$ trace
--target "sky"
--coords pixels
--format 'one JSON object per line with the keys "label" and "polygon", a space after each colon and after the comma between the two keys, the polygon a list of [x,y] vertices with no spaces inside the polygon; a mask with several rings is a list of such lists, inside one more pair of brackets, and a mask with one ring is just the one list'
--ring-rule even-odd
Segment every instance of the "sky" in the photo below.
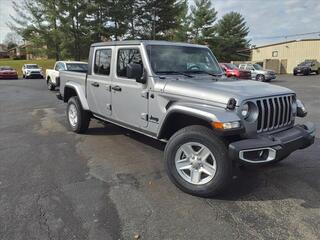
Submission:
{"label": "sky", "polygon": [[[250,43],[258,46],[266,44],[288,40],[307,38],[320,38],[320,33],[310,35],[290,37],[286,38],[283,36],[313,32],[320,32],[320,0],[211,0],[215,8],[218,12],[218,18],[231,11],[235,11],[239,12],[244,16],[250,31],[248,38],[252,41]],[[14,14],[12,7],[12,0],[0,0],[0,43],[4,40],[5,36],[10,30],[6,23],[10,20],[9,14]]]}

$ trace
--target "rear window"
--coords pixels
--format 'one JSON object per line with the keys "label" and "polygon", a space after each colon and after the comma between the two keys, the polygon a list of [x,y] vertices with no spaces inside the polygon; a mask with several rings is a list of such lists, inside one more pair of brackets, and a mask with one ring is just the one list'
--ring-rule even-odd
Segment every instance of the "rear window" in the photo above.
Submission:
{"label": "rear window", "polygon": [[88,69],[88,64],[80,63],[67,63],[66,66],[68,71],[81,72],[82,72],[86,73]]}

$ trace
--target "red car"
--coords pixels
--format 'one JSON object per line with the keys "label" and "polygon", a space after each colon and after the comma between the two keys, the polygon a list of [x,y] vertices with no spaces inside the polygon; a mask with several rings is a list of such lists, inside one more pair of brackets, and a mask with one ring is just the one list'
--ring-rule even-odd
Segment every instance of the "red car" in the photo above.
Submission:
{"label": "red car", "polygon": [[0,79],[18,79],[18,75],[16,70],[8,66],[0,66]]}
{"label": "red car", "polygon": [[231,63],[220,63],[221,68],[225,71],[227,77],[235,77],[239,79],[251,79],[251,72],[249,71],[239,69],[237,66]]}

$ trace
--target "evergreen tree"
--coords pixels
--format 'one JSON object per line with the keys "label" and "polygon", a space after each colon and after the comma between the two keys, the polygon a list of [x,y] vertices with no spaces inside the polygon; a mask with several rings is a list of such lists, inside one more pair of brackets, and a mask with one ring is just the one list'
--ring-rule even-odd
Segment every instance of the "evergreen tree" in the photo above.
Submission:
{"label": "evergreen tree", "polygon": [[224,15],[218,22],[216,26],[216,32],[217,34],[211,45],[213,50],[214,50],[220,61],[243,60],[247,58],[238,54],[238,50],[240,50],[249,47],[249,42],[246,38],[249,32],[249,28],[246,25],[245,18],[239,13],[235,12],[231,12]]}
{"label": "evergreen tree", "polygon": [[183,0],[181,3],[181,11],[179,15],[177,15],[178,26],[174,29],[172,29],[170,36],[170,40],[181,42],[187,42],[189,38],[190,28],[190,17],[188,13],[189,9],[188,2],[188,0]]}
{"label": "evergreen tree", "polygon": [[60,10],[59,19],[61,23],[60,30],[63,34],[62,43],[63,49],[62,54],[64,58],[72,58],[76,60],[80,60],[83,58],[87,58],[89,50],[90,44],[90,34],[88,22],[88,4],[87,0],[60,0],[59,3]]}
{"label": "evergreen tree", "polygon": [[212,6],[211,0],[195,0],[195,5],[191,7],[191,27],[192,31],[191,36],[193,42],[203,44],[207,42],[207,40],[213,37],[215,29],[214,26],[214,22],[215,24],[217,14],[216,10]]}
{"label": "evergreen tree", "polygon": [[179,22],[178,17],[183,9],[183,1],[179,0],[180,1],[172,0],[164,0],[160,1],[156,0],[142,0],[141,2],[140,9],[141,15],[139,20],[136,26],[140,31],[140,38],[149,39],[167,39],[171,29],[175,29],[179,26]]}

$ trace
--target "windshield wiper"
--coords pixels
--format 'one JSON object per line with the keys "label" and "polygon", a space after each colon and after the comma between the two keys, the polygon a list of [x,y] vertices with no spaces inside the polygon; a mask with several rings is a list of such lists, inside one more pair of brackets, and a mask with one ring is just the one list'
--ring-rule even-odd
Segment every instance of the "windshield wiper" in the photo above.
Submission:
{"label": "windshield wiper", "polygon": [[186,76],[190,78],[192,78],[194,77],[186,73],[178,71],[159,71],[155,73],[158,74],[178,74]]}
{"label": "windshield wiper", "polygon": [[203,70],[198,70],[194,71],[188,71],[188,73],[204,73],[212,76],[217,77],[223,76],[223,73],[217,74],[218,73],[213,73]]}

